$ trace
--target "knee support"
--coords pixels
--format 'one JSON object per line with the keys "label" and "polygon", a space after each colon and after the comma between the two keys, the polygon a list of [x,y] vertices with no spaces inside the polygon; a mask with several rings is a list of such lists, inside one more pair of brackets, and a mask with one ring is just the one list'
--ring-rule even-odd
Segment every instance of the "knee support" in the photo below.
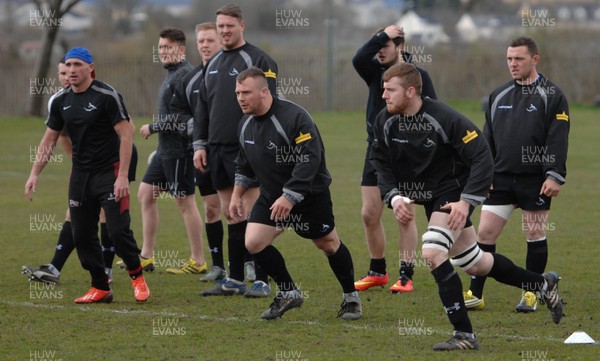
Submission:
{"label": "knee support", "polygon": [[451,233],[448,229],[440,227],[433,226],[429,226],[427,230],[422,237],[423,244],[423,248],[431,248],[440,250],[447,253],[454,243],[454,239]]}
{"label": "knee support", "polygon": [[463,252],[456,256],[451,258],[450,262],[455,266],[461,267],[464,271],[468,271],[472,266],[480,260],[483,255],[483,253],[477,244],[478,243],[473,243],[473,245],[469,247]]}
{"label": "knee support", "polygon": [[482,207],[482,211],[487,211],[493,213],[507,221],[510,217],[515,208],[512,204],[509,204],[505,205],[483,205]]}

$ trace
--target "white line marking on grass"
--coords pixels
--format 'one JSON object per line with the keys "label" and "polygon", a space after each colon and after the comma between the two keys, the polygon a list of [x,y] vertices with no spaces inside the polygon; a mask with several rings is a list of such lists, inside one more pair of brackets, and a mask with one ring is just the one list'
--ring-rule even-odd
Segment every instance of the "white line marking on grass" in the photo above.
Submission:
{"label": "white line marking on grass", "polygon": [[[243,323],[248,322],[263,321],[258,319],[243,319],[236,317],[232,317],[222,318],[198,314],[191,314],[168,312],[161,312],[141,310],[96,308],[92,306],[81,306],[73,308],[86,312],[92,311],[93,312],[117,314],[130,315],[140,315],[158,317],[173,317],[197,319],[209,321],[226,322],[236,322]],[[357,330],[388,332],[399,333],[399,327],[395,326],[386,326],[379,324],[362,324],[358,325],[345,323],[341,325],[346,328]],[[551,337],[508,335],[487,333],[482,337],[487,338],[501,338],[522,341],[534,341],[539,340],[557,342],[563,342],[562,339]],[[71,307],[60,305],[39,304],[30,302],[19,302],[0,300],[0,302],[6,305],[18,307],[49,309],[72,309]],[[295,320],[293,321],[282,321],[291,324],[297,324],[309,326],[315,326],[325,327],[337,325],[323,323],[319,321],[303,320]],[[438,329],[429,327],[432,333],[449,336],[451,333],[450,325],[447,329]]]}

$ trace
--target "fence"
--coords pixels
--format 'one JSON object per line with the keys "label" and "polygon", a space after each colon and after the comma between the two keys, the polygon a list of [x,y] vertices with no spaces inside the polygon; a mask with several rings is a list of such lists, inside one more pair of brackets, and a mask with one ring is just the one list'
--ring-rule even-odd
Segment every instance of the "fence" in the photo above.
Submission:
{"label": "fence", "polygon": [[[440,99],[472,99],[479,100],[485,97],[496,87],[510,79],[506,65],[504,50],[477,51],[453,48],[435,49],[430,52],[414,47],[416,64],[428,70]],[[133,117],[151,117],[156,108],[156,93],[166,72],[161,65],[147,59],[131,59],[116,61],[98,56],[95,60],[97,78],[114,86],[123,95],[129,111]],[[306,54],[272,50],[270,52],[279,65],[279,91],[281,95],[304,106],[310,111],[325,111],[327,104],[327,62],[325,50]],[[571,102],[591,103],[600,93],[600,84],[595,66],[598,56],[598,50],[578,53],[576,59],[570,52],[557,52],[542,59],[538,70],[560,86]],[[33,63],[15,62],[2,62],[0,66],[0,71],[3,76],[2,93],[0,100],[0,116],[25,115],[30,96],[41,96],[47,99],[59,85],[52,75],[47,79],[33,79]],[[332,110],[363,110],[366,103],[367,88],[353,68],[351,60],[356,49],[336,50],[333,61],[333,89]]]}

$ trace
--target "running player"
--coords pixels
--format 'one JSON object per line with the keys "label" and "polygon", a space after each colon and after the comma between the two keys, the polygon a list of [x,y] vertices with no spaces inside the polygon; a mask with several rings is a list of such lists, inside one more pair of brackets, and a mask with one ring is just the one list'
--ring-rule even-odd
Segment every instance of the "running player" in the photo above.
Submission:
{"label": "running player", "polygon": [[305,110],[292,102],[272,98],[264,72],[260,68],[252,67],[241,72],[237,77],[236,95],[240,106],[245,115],[238,128],[240,149],[236,164],[235,184],[230,204],[230,214],[238,220],[245,219],[243,196],[255,177],[260,184],[260,196],[251,210],[246,231],[245,244],[260,268],[275,280],[279,291],[268,309],[260,315],[264,319],[276,319],[292,308],[299,307],[303,302],[303,296],[289,274],[282,255],[272,244],[275,238],[289,227],[303,238],[309,239],[326,254],[331,268],[343,289],[343,302],[337,317],[347,320],[357,320],[362,314],[360,299],[353,283],[354,272],[351,254],[336,232],[329,188],[331,177],[326,167],[324,149],[320,135],[313,120]]}

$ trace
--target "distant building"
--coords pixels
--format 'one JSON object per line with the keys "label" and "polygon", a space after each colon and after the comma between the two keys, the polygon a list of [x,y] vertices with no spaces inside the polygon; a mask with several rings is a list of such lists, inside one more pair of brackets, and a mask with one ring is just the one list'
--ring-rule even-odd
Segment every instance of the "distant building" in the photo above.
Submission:
{"label": "distant building", "polygon": [[429,46],[441,43],[450,43],[450,37],[445,32],[441,24],[427,18],[420,16],[412,10],[410,10],[401,17],[395,24],[399,26],[402,26],[408,39],[412,42],[418,43]]}
{"label": "distant building", "polygon": [[504,39],[517,31],[520,25],[519,20],[513,16],[503,15],[488,15],[464,13],[456,24],[455,28],[458,36],[463,42],[474,42],[479,40],[500,39]]}

